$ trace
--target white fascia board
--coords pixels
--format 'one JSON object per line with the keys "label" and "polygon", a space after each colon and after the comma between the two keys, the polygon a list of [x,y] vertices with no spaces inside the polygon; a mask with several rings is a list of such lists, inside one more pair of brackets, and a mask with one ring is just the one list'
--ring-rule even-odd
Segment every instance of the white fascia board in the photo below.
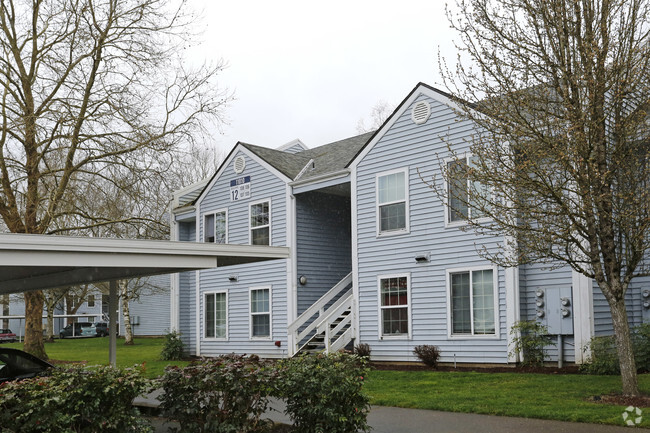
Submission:
{"label": "white fascia board", "polygon": [[[201,194],[196,201],[196,206],[199,207],[201,203],[216,182],[220,179],[224,172],[230,165],[231,161],[241,152],[256,162],[281,180],[287,183],[291,181],[292,179],[288,177],[272,166],[267,162],[249,150],[244,146],[242,144],[238,143],[231,153],[229,158],[223,162],[220,168]],[[240,174],[244,176],[244,173]]]}
{"label": "white fascia board", "polygon": [[275,149],[276,150],[280,151],[284,151],[296,145],[298,145],[304,150],[308,150],[309,148],[299,139],[295,139]]}
{"label": "white fascia board", "polygon": [[[184,256],[198,256],[213,257],[220,256],[243,257],[288,258],[288,247],[277,247],[242,245],[181,242],[154,240],[144,240],[61,236],[22,234],[0,234],[0,254],[2,254],[2,265],[34,264],[33,260],[27,261],[13,257],[7,253],[15,254],[20,257],[24,253],[57,253],[48,255],[48,265],[59,262],[57,255],[66,253],[82,255],[105,253],[112,254],[140,255],[144,254],[161,257],[172,255],[176,258]],[[46,266],[45,262],[37,265]]]}
{"label": "white fascia board", "polygon": [[372,139],[356,157],[350,164],[349,167],[356,167],[392,127],[395,123],[414,102],[422,95],[426,96],[443,104],[447,105],[455,111],[462,111],[463,109],[460,105],[448,97],[431,89],[425,85],[419,84],[403,102],[395,111],[391,117],[373,137]]}
{"label": "white fascia board", "polygon": [[181,197],[199,189],[203,189],[210,179],[208,178],[202,180],[197,182],[175,191],[172,194],[172,209],[178,208],[180,206],[180,197]]}
{"label": "white fascia board", "polygon": [[298,186],[306,185],[320,182],[324,180],[333,179],[341,177],[346,177],[350,175],[350,169],[343,169],[338,171],[334,172],[327,173],[322,175],[311,178],[289,182],[289,185],[293,187]]}

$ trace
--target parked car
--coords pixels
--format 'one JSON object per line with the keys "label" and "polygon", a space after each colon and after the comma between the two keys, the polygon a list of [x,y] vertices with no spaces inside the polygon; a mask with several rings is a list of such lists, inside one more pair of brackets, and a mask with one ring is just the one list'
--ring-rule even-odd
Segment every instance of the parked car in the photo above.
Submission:
{"label": "parked car", "polygon": [[14,333],[9,329],[0,329],[0,343],[7,342],[14,342],[18,339],[17,338],[16,334]]}
{"label": "parked car", "polygon": [[99,337],[104,337],[109,335],[108,327],[108,323],[104,322],[95,322],[94,324],[96,331],[96,335]]}
{"label": "parked car", "polygon": [[7,381],[24,379],[47,374],[48,370],[55,367],[53,365],[21,350],[10,348],[0,348],[0,384]]}
{"label": "parked car", "polygon": [[69,324],[59,331],[59,337],[62,339],[68,337],[93,337],[97,336],[97,332],[95,327],[93,323],[87,322],[78,322],[73,324]]}

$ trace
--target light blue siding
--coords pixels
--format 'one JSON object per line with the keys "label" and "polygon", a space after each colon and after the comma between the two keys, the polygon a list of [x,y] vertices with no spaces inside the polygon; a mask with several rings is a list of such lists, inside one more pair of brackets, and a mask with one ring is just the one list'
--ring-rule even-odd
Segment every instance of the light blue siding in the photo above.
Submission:
{"label": "light blue siding", "polygon": [[350,198],[314,192],[301,194],[296,195],[297,233],[297,276],[304,275],[307,279],[307,285],[298,285],[298,314],[303,312],[344,277],[351,272],[351,237]]}
{"label": "light blue siding", "polygon": [[[628,321],[631,327],[638,326],[644,322],[644,315],[647,322],[650,317],[648,310],[644,310],[642,294],[644,290],[650,289],[650,277],[641,277],[632,280],[625,297],[627,311],[628,317]],[[598,285],[594,279],[593,284],[594,331],[596,336],[613,335],[612,320],[609,305]]]}
{"label": "light blue siding", "polygon": [[[195,271],[185,272],[179,274],[179,331],[187,352],[193,354],[196,348],[195,315],[195,295],[196,291],[195,276]],[[196,228],[194,222],[178,222],[179,241],[196,241]]]}
{"label": "light blue siding", "polygon": [[[497,269],[498,281],[495,291],[498,301],[497,324],[499,332],[497,336],[468,338],[449,337],[448,314],[447,271],[451,269],[475,267],[493,268],[491,264],[477,254],[477,250],[483,246],[493,248],[499,239],[478,237],[472,232],[464,232],[456,227],[445,227],[445,208],[433,191],[423,180],[441,179],[440,163],[447,157],[447,143],[460,153],[468,150],[468,140],[475,131],[469,122],[459,120],[449,107],[422,95],[415,101],[426,100],[431,104],[431,116],[425,124],[417,125],[412,122],[409,107],[357,166],[357,228],[360,310],[360,342],[371,344],[373,360],[416,360],[412,352],[414,346],[422,344],[435,344],[441,348],[441,361],[507,363],[504,274],[502,269]],[[411,277],[411,316],[412,334],[410,340],[380,339],[379,322],[378,276],[409,273]],[[410,233],[390,236],[377,235],[376,206],[376,175],[382,171],[408,169],[408,189]],[[430,263],[416,264],[415,255],[430,253]]]}
{"label": "light blue siding", "polygon": [[[222,267],[200,272],[199,297],[200,306],[199,323],[200,354],[206,356],[214,356],[226,353],[253,353],[267,357],[281,357],[286,355],[287,347],[287,260],[276,260],[266,262]],[[240,153],[246,160],[246,168],[242,174],[234,174],[232,163],[224,168],[220,177],[216,179],[201,201],[197,204],[199,217],[198,225],[201,235],[198,239],[203,239],[204,215],[220,210],[227,209],[228,244],[250,244],[249,213],[249,204],[270,200],[270,244],[276,246],[286,246],[287,230],[286,182],[242,152],[232,156],[234,160]],[[228,340],[208,339],[204,338],[204,294],[216,291],[225,291],[228,295]],[[271,314],[272,324],[272,334],[269,339],[257,340],[250,338],[250,315],[249,294],[250,288],[270,287],[272,302]],[[245,200],[231,201],[230,180],[250,175],[251,189],[251,198]],[[237,282],[230,282],[229,277],[235,275],[239,278]],[[275,345],[275,341],[280,341],[280,348]]]}
{"label": "light blue siding", "polygon": [[292,146],[283,150],[282,151],[286,153],[290,153],[293,154],[301,152],[305,150],[299,143],[297,143]]}
{"label": "light blue siding", "polygon": [[[158,275],[150,277],[148,284],[156,287],[154,293],[150,290],[146,289],[144,293],[136,300],[130,301],[129,306],[132,323],[137,316],[139,323],[132,326],[132,331],[134,336],[157,336],[166,334],[170,329],[170,275]],[[123,335],[124,325],[121,321],[121,332]]]}
{"label": "light blue siding", "polygon": [[[519,267],[520,271],[520,284],[521,320],[536,320],[536,290],[554,288],[563,289],[572,287],[572,270],[569,266],[564,266],[558,269],[552,269],[549,264],[537,264],[523,265]],[[575,348],[574,339],[572,335],[563,337],[563,361],[572,363],[575,359]],[[552,361],[558,361],[559,347],[556,345],[547,346],[547,360]],[[574,330],[576,325],[574,315]],[[522,279],[526,284],[521,284]]]}

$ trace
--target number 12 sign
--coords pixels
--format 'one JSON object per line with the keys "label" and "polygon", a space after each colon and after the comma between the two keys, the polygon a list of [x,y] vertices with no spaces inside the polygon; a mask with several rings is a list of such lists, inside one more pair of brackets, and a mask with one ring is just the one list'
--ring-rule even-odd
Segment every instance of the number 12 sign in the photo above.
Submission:
{"label": "number 12 sign", "polygon": [[230,181],[230,197],[231,201],[236,201],[250,198],[251,186],[250,176],[246,176],[240,178],[234,179]]}

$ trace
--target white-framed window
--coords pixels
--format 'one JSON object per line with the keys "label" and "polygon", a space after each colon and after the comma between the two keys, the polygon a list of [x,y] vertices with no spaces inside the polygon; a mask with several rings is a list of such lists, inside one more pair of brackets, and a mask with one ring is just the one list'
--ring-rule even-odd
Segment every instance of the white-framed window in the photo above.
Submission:
{"label": "white-framed window", "polygon": [[453,269],[447,271],[448,301],[448,323],[450,336],[498,336],[498,295],[497,270],[493,268],[472,268],[468,269]]}
{"label": "white-framed window", "polygon": [[250,245],[271,245],[271,211],[270,200],[267,200],[250,204],[249,209]]}
{"label": "white-framed window", "polygon": [[204,338],[225,339],[227,338],[227,313],[228,307],[227,292],[210,292],[204,294]]}
{"label": "white-framed window", "polygon": [[262,288],[250,288],[250,337],[253,339],[271,339],[271,291],[270,287],[264,287]]}
{"label": "white-framed window", "polygon": [[223,244],[227,244],[227,210],[220,210],[213,213],[205,215],[204,220],[204,242]]}
{"label": "white-framed window", "polygon": [[383,338],[390,338],[394,337],[403,338],[409,338],[411,326],[410,313],[410,274],[397,274],[395,275],[384,275],[378,277],[379,301],[379,335]]}
{"label": "white-framed window", "polygon": [[377,174],[376,178],[377,204],[377,234],[395,234],[408,232],[409,228],[408,213],[408,168],[401,169]]}
{"label": "white-framed window", "polygon": [[87,306],[90,308],[95,307],[95,298],[94,294],[89,294],[87,298]]}
{"label": "white-framed window", "polygon": [[450,159],[446,161],[447,178],[446,187],[447,200],[446,223],[451,225],[462,224],[469,218],[481,218],[482,216],[476,206],[471,206],[480,196],[484,196],[490,192],[481,182],[471,181],[467,175],[467,170],[475,164],[476,158],[469,154],[456,159]]}

